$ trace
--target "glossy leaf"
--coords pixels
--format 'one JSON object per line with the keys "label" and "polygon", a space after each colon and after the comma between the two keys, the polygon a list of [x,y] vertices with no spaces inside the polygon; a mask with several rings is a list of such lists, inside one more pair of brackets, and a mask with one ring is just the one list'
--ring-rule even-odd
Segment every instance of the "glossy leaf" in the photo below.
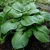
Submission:
{"label": "glossy leaf", "polygon": [[22,16],[22,13],[15,11],[17,10],[11,9],[8,14],[9,16],[14,18],[18,18]]}
{"label": "glossy leaf", "polygon": [[26,16],[22,19],[24,20],[21,20],[21,24],[25,26],[27,26],[31,25],[35,23],[38,23],[37,18],[34,16]]}
{"label": "glossy leaf", "polygon": [[44,17],[40,15],[36,15],[38,16],[24,16],[22,21],[21,19],[21,24],[25,26],[27,26],[31,25],[35,23],[39,24],[43,22],[44,22]]}
{"label": "glossy leaf", "polygon": [[21,12],[22,12],[24,6],[22,6],[24,5],[19,2],[15,2],[12,6],[16,11]]}
{"label": "glossy leaf", "polygon": [[33,9],[35,10],[31,10],[30,9],[29,14],[31,14],[39,13],[39,10],[37,9]]}
{"label": "glossy leaf", "polygon": [[[49,31],[45,26],[42,26],[38,27],[36,28],[38,29],[34,28],[33,31],[35,33],[33,33],[36,38],[41,42],[49,42],[49,36],[48,35]],[[43,29],[43,27],[44,27],[44,28]],[[40,28],[41,28],[41,29],[40,30]]]}
{"label": "glossy leaf", "polygon": [[37,26],[36,28],[40,31],[46,34],[49,34],[50,32],[50,31],[46,26],[42,25],[43,26]]}
{"label": "glossy leaf", "polygon": [[[22,13],[19,12],[12,8],[13,7],[8,6],[4,8],[4,10],[5,16],[9,16],[12,17],[17,18],[23,15],[22,14]],[[17,9],[17,8],[16,7],[16,9]]]}
{"label": "glossy leaf", "polygon": [[40,12],[39,11],[36,6],[37,5],[33,3],[35,2],[32,2],[30,3],[23,8],[25,8],[25,12],[27,12],[28,14],[32,14]]}
{"label": "glossy leaf", "polygon": [[41,12],[41,13],[45,18],[47,21],[50,21],[50,13],[46,12]]}
{"label": "glossy leaf", "polygon": [[20,49],[24,47],[28,44],[28,40],[29,40],[26,33],[22,34],[24,33],[20,31],[21,32],[16,32],[13,38],[12,37],[12,42],[13,48],[18,49]]}
{"label": "glossy leaf", "polygon": [[1,31],[4,35],[5,34],[9,31],[17,28],[18,24],[19,23],[16,23],[6,22],[2,25],[1,26]]}

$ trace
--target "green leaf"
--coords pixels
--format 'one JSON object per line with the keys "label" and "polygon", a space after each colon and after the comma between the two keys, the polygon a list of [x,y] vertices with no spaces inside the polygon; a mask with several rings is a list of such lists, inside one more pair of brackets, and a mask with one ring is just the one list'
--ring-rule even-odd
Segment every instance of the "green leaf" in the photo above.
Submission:
{"label": "green leaf", "polygon": [[35,10],[31,10],[27,13],[32,14],[39,13],[39,10],[37,9],[33,9]]}
{"label": "green leaf", "polygon": [[17,28],[19,23],[12,23],[8,21],[6,22],[5,23],[1,25],[1,31],[4,35],[5,34],[9,31]]}
{"label": "green leaf", "polygon": [[29,38],[30,37],[32,36],[32,28],[31,28],[26,31],[26,32]]}
{"label": "green leaf", "polygon": [[[21,17],[22,15],[23,14],[17,11],[13,8],[9,6],[6,6],[4,9],[4,13],[6,17],[9,16],[15,18]],[[16,7],[16,9],[17,9],[17,8]]]}
{"label": "green leaf", "polygon": [[[44,26],[40,26],[33,29],[33,31],[35,33],[33,33],[36,38],[41,42],[49,42],[49,35],[48,37],[49,30]],[[43,29],[43,27],[44,27],[44,28]]]}
{"label": "green leaf", "polygon": [[18,49],[20,49],[24,47],[28,44],[28,40],[29,40],[26,33],[22,34],[24,33],[20,31],[21,32],[16,32],[13,38],[12,37],[12,42],[13,48]]}
{"label": "green leaf", "polygon": [[36,17],[39,24],[42,24],[44,22],[45,18],[41,15],[35,15],[35,17]]}
{"label": "green leaf", "polygon": [[35,15],[37,16],[24,16],[22,21],[21,19],[21,24],[24,26],[29,26],[35,23],[40,24],[43,22],[44,22],[44,17],[40,15]]}
{"label": "green leaf", "polygon": [[27,26],[31,25],[35,23],[38,23],[37,18],[33,16],[25,16],[24,16],[22,21],[21,19],[21,24],[25,26]]}
{"label": "green leaf", "polygon": [[16,11],[21,12],[22,12],[24,6],[22,6],[24,5],[19,2],[15,2],[12,6]]}
{"label": "green leaf", "polygon": [[33,1],[34,0],[16,0],[19,2],[25,5]]}
{"label": "green leaf", "polygon": [[6,23],[8,16],[9,18],[8,13],[11,9],[11,7],[10,6],[6,6],[3,10],[3,18],[2,23],[5,23],[5,21]]}
{"label": "green leaf", "polygon": [[50,33],[50,31],[46,26],[42,25],[43,26],[37,26],[36,28],[40,31],[46,34]]}
{"label": "green leaf", "polygon": [[9,6],[5,6],[5,8],[3,10],[6,15],[7,15],[7,14],[11,9],[11,7]]}
{"label": "green leaf", "polygon": [[23,31],[27,28],[23,27],[21,28],[16,29],[17,32]]}
{"label": "green leaf", "polygon": [[40,12],[45,18],[47,21],[50,21],[50,13],[46,12]]}
{"label": "green leaf", "polygon": [[49,38],[48,35],[43,33],[39,31],[34,31],[34,36],[41,42],[49,42]]}
{"label": "green leaf", "polygon": [[28,4],[24,6],[25,11],[34,10],[36,9],[36,4],[33,3],[35,2],[32,2],[28,3]]}
{"label": "green leaf", "polygon": [[[14,18],[18,18],[22,16],[22,13],[19,12],[13,9],[11,9],[8,14],[10,17]],[[16,7],[16,9],[17,9],[17,8]]]}
{"label": "green leaf", "polygon": [[34,35],[39,41],[44,42],[49,42],[49,36],[48,35],[43,33],[39,31],[35,31],[34,34]]}
{"label": "green leaf", "polygon": [[25,12],[28,12],[26,13],[31,14],[38,13],[39,11],[36,6],[37,5],[33,3],[35,2],[32,2],[28,4],[24,7]]}
{"label": "green leaf", "polygon": [[26,5],[24,5],[19,2],[14,2],[16,3],[12,4],[11,8],[10,6],[6,6],[4,9],[5,16],[8,16],[16,18],[20,17],[27,14],[30,15],[36,13],[40,12],[38,11],[40,10],[36,9],[36,4],[35,6],[34,2],[32,2]]}
{"label": "green leaf", "polygon": [[3,16],[3,12],[0,12],[0,26],[2,24]]}

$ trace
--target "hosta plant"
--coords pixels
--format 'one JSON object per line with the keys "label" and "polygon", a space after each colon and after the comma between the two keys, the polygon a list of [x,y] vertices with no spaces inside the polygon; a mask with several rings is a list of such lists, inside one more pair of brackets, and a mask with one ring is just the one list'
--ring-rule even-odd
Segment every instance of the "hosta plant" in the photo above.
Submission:
{"label": "hosta plant", "polygon": [[[29,2],[26,4],[19,2],[15,2],[11,5],[8,5],[4,7],[3,12],[0,12],[0,43],[3,43],[5,40],[6,36],[10,34],[10,33],[11,31],[12,33],[11,34],[13,34],[15,35],[13,36],[11,41],[13,48],[18,50],[19,49],[23,48],[28,44],[29,40],[29,39],[33,34],[35,37],[36,38],[41,42],[49,42],[49,38],[48,33],[49,35],[50,31],[46,26],[47,25],[44,25],[45,20],[46,21],[50,21],[50,14],[47,12],[43,12],[38,9],[37,8],[36,4],[33,3],[35,2]],[[11,30],[16,30],[14,32],[13,31]]]}

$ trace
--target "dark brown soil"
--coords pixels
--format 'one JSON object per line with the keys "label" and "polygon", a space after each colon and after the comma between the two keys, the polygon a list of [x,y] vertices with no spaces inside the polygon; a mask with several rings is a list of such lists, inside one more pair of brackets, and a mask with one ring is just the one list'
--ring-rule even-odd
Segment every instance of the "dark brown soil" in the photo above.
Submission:
{"label": "dark brown soil", "polygon": [[0,50],[13,50],[11,43],[11,39],[13,35],[8,35],[6,39],[4,44],[0,44]]}
{"label": "dark brown soil", "polygon": [[50,50],[50,43],[42,43],[37,40],[33,35],[30,39],[29,44],[26,46],[25,50]]}
{"label": "dark brown soil", "polygon": [[[37,40],[33,35],[30,39],[28,44],[25,48],[25,50],[50,50],[50,43],[42,43]],[[0,50],[14,50],[12,47],[11,43],[11,39],[13,35],[9,35],[9,37],[8,35],[4,44],[0,45]]]}

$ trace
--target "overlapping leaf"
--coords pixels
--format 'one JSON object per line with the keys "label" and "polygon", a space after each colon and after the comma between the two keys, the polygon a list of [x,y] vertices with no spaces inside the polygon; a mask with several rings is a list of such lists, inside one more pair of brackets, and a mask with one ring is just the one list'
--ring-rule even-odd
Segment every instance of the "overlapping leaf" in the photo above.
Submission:
{"label": "overlapping leaf", "polygon": [[34,35],[39,41],[44,42],[49,42],[49,35],[48,37],[49,29],[48,31],[47,27],[43,26],[38,26],[40,27],[36,27],[38,28],[33,30],[34,34],[33,32]]}
{"label": "overlapping leaf", "polygon": [[17,23],[12,23],[8,21],[4,23],[1,27],[1,31],[4,35],[5,34],[9,31],[17,28],[17,27],[19,23],[15,22]]}
{"label": "overlapping leaf", "polygon": [[45,18],[47,21],[50,21],[50,13],[46,12],[41,12],[41,13]]}
{"label": "overlapping leaf", "polygon": [[28,26],[33,24],[36,23],[38,24],[44,22],[44,17],[40,15],[36,15],[38,16],[27,16],[23,17],[23,20],[21,20],[21,24],[25,26]]}
{"label": "overlapping leaf", "polygon": [[38,29],[38,30],[46,34],[49,34],[50,32],[50,31],[47,27],[42,25],[42,26],[35,27]]}
{"label": "overlapping leaf", "polygon": [[20,31],[21,32],[16,32],[13,38],[12,37],[12,42],[13,48],[18,49],[20,49],[24,47],[28,44],[28,40],[29,40],[26,33],[22,34],[24,33]]}
{"label": "overlapping leaf", "polygon": [[[16,2],[14,4],[13,3],[11,7],[9,6],[6,7],[4,10],[5,13],[7,14],[8,13],[8,15],[15,18],[17,18],[22,16],[26,14],[30,15],[30,14],[38,13],[39,11],[38,9],[36,9],[36,5],[33,2],[26,5],[24,5],[18,2]],[[10,10],[8,11],[8,10]],[[6,12],[8,12],[6,13]],[[32,6],[33,5],[33,6]]]}
{"label": "overlapping leaf", "polygon": [[[48,34],[50,33],[49,29],[47,27],[42,25],[42,24],[45,20],[50,21],[50,14],[46,12],[42,12],[39,9],[37,9],[36,5],[34,4],[34,2],[32,2],[32,0],[17,0],[18,2],[15,2],[16,0],[8,0],[8,1],[6,1],[7,3],[5,3],[7,6],[5,6],[4,10],[3,10],[3,17],[2,17],[2,15],[1,15],[2,13],[0,14],[0,21],[2,21],[2,23],[1,26],[0,26],[1,28],[0,29],[1,31],[0,31],[3,34],[7,35],[7,32],[12,30],[16,30],[16,32],[15,35],[13,36],[13,38],[12,38],[12,46],[13,46],[13,48],[15,48],[15,49],[21,49],[21,48],[24,48],[28,44],[28,41],[29,41],[29,37],[31,37],[32,36],[32,32],[35,32],[33,33],[34,35],[38,40],[42,42],[49,42],[49,37]],[[41,26],[37,26],[37,25],[41,25]],[[33,24],[35,24],[34,26]],[[9,3],[11,3],[9,4]],[[4,18],[2,19],[2,18]],[[32,25],[33,25],[33,26]]]}

